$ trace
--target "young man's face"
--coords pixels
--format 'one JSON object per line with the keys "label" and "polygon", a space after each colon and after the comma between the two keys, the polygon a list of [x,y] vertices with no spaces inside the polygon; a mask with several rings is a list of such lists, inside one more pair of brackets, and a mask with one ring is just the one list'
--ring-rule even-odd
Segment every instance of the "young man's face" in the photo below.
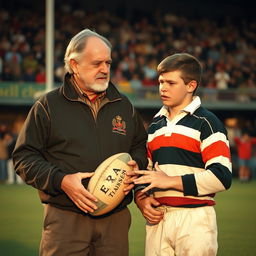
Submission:
{"label": "young man's face", "polygon": [[171,72],[162,73],[159,77],[159,91],[163,104],[164,105],[169,108],[179,108],[181,109],[190,103],[192,99],[192,93],[190,83],[186,85],[181,77],[181,71],[169,71]]}
{"label": "young man's face", "polygon": [[88,39],[85,49],[82,53],[82,57],[78,62],[74,62],[73,68],[75,77],[79,84],[85,91],[92,92],[101,92],[107,89],[110,78],[110,68],[112,60],[111,59],[111,50],[106,44],[106,43],[99,38],[95,37],[92,37]]}

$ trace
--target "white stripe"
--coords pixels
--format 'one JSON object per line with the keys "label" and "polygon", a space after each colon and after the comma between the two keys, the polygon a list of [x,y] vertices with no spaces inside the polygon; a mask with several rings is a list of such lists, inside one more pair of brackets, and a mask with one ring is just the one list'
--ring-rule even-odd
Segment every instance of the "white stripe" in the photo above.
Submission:
{"label": "white stripe", "polygon": [[212,144],[218,141],[220,141],[224,142],[227,146],[228,148],[229,146],[229,141],[228,141],[226,136],[224,136],[226,135],[220,132],[216,132],[218,133],[215,133],[211,135],[202,142],[201,147],[201,151],[202,151],[207,147]]}
{"label": "white stripe", "polygon": [[[192,167],[187,166],[177,165],[168,164],[166,165],[159,165],[160,169],[164,172],[169,176],[181,176],[187,174],[192,174],[199,175],[202,173],[206,173],[205,169]],[[203,196],[201,195],[205,195],[213,193],[210,189],[210,191],[205,191],[205,193],[203,194],[199,194],[202,196],[200,198],[193,196],[184,196],[184,193],[182,192],[170,189],[171,190],[167,190],[155,188],[153,189],[154,193],[154,197],[158,198],[161,197],[182,197],[198,199],[205,200],[203,199],[209,200],[213,200],[211,197],[207,196]],[[216,175],[211,174],[214,176]],[[207,176],[209,176],[208,173]]]}
{"label": "white stripe", "polygon": [[[178,197],[187,198],[203,200],[215,200],[211,197],[207,196],[202,196],[198,197],[194,196],[184,196],[184,193],[179,191],[171,190],[162,190],[153,188],[153,194],[155,198],[168,197]],[[206,192],[205,194],[207,194]]]}
{"label": "white stripe", "polygon": [[[160,169],[164,172],[169,176],[182,176],[186,174],[191,174],[200,173],[206,170],[199,168],[191,167],[183,165],[167,164],[163,164],[165,165],[159,165]],[[163,190],[155,188],[154,190],[153,188],[154,193],[154,197],[158,198],[161,197],[184,197],[184,193],[183,192],[170,189],[171,190]],[[202,199],[212,200],[212,198],[208,197],[209,196],[199,198],[194,196],[186,196],[186,198],[190,198],[199,199],[204,200]]]}
{"label": "white stripe", "polygon": [[171,124],[167,126],[165,126],[155,131],[155,133],[151,134],[148,135],[148,142],[150,142],[155,138],[162,135],[167,136],[171,136],[172,133],[175,133],[189,137],[198,141],[200,141],[200,131],[197,130],[192,128],[181,125],[174,125],[172,126]]}
{"label": "white stripe", "polygon": [[200,133],[201,135],[200,131],[197,130],[192,128],[181,125],[176,125],[175,129],[174,127],[174,132],[181,135],[185,135],[185,136],[189,137],[198,141],[200,141]]}
{"label": "white stripe", "polygon": [[187,174],[191,174],[201,172],[205,170],[204,168],[200,168],[183,165],[171,164],[162,164],[164,165],[159,165],[160,169],[164,172],[169,176],[181,176]]}
{"label": "white stripe", "polygon": [[151,142],[154,138],[159,136],[164,135],[168,132],[168,130],[167,126],[165,126],[161,128],[155,131],[156,132],[152,134],[148,134],[148,142]]}
{"label": "white stripe", "polygon": [[210,170],[206,170],[206,171],[200,173],[196,173],[195,176],[196,183],[199,196],[208,194],[215,193],[226,190],[222,183],[221,182]]}
{"label": "white stripe", "polygon": [[226,167],[226,169],[227,167],[229,171],[232,172],[232,165],[229,158],[223,156],[219,156],[214,158],[213,158],[208,161],[207,162],[205,165],[206,167],[212,164],[217,163],[222,165]]}

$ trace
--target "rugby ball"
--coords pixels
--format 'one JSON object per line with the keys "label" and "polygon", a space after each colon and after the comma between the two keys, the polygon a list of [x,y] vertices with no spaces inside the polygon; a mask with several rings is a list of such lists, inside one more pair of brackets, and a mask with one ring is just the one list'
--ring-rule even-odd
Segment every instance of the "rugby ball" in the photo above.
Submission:
{"label": "rugby ball", "polygon": [[98,208],[93,212],[89,214],[96,216],[102,215],[107,213],[113,209],[124,199],[125,195],[123,190],[125,186],[124,181],[127,172],[133,168],[127,164],[131,160],[132,160],[131,156],[127,153],[118,153],[108,158],[101,163],[97,168],[94,175],[90,179],[88,185],[88,191],[94,195],[98,200],[96,204]]}

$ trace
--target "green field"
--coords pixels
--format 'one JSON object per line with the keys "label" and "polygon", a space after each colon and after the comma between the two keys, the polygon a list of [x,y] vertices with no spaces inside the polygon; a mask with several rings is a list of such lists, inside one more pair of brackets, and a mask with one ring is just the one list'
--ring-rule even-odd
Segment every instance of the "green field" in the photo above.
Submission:
{"label": "green field", "polygon": [[[42,216],[43,208],[39,201],[36,190],[26,185],[0,185],[0,256],[34,256],[38,255],[38,248],[40,239],[42,222]],[[231,188],[228,192],[219,193],[216,197],[217,204],[216,207],[219,234],[218,238],[219,242],[219,247],[218,256],[255,256],[256,254],[256,179],[249,183],[242,184],[235,179]],[[130,232],[130,256],[143,256],[144,250],[144,234],[145,236],[144,226],[145,222],[140,213],[133,203],[130,207],[133,218],[132,226]]]}

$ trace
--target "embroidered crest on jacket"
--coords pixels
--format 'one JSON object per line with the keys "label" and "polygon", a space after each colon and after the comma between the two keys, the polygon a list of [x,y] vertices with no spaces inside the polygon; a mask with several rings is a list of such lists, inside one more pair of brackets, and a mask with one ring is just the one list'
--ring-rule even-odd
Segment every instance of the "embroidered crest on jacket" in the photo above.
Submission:
{"label": "embroidered crest on jacket", "polygon": [[123,134],[121,135],[126,135],[126,125],[125,121],[123,121],[121,116],[117,115],[117,117],[116,115],[114,119],[113,117],[112,124],[113,126],[112,131],[116,133]]}

